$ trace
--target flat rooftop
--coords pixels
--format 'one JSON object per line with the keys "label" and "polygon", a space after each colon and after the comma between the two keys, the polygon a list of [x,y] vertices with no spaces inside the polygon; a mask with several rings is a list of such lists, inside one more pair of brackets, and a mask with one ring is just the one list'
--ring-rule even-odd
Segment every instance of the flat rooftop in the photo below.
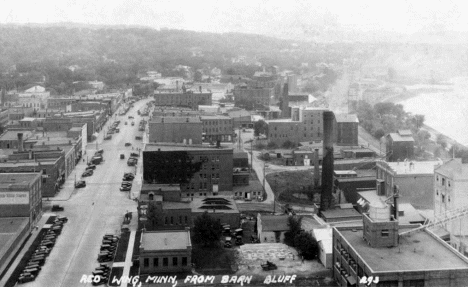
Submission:
{"label": "flat rooftop", "polygon": [[8,183],[9,184],[24,184],[26,185],[32,182],[36,177],[40,176],[41,173],[37,172],[39,173],[0,173],[0,185]]}
{"label": "flat rooftop", "polygon": [[362,216],[358,211],[353,208],[347,208],[343,209],[339,208],[333,208],[335,209],[330,209],[325,211],[321,211],[321,214],[327,219],[347,218],[349,220],[353,220],[349,218],[351,217],[362,217]]}
{"label": "flat rooftop", "polygon": [[[450,248],[448,244],[439,241],[426,231],[416,232],[409,235],[400,237],[400,241],[398,247],[386,248],[372,248],[363,239],[362,228],[355,232],[350,229],[337,229],[342,235],[364,260],[367,265],[375,272],[391,271],[395,272],[399,271],[404,272],[430,270],[450,269],[455,268],[463,268],[468,270],[468,260],[462,260],[462,255],[458,256]],[[401,232],[406,229],[400,229]]]}
{"label": "flat rooftop", "polygon": [[187,249],[187,247],[191,247],[190,232],[187,230],[179,230],[175,231],[160,231],[148,232],[142,233],[141,242],[141,246],[145,251],[170,250],[176,250]]}
{"label": "flat rooftop", "polygon": [[435,167],[444,163],[441,161],[417,161],[395,162],[388,162],[379,160],[381,161],[377,161],[377,166],[380,166],[391,169],[395,175],[404,175],[406,174],[413,175],[417,174],[422,175],[433,175]]}
{"label": "flat rooftop", "polygon": [[201,121],[199,117],[187,116],[188,117],[180,116],[155,116],[157,117],[153,117],[150,121],[150,123],[184,123],[182,124],[191,123],[201,123]]}
{"label": "flat rooftop", "polygon": [[201,120],[231,120],[232,118],[227,116],[219,115],[203,115],[202,117],[201,115]]}
{"label": "flat rooftop", "polygon": [[221,148],[216,148],[215,146],[203,145],[186,145],[174,143],[168,143],[167,145],[161,144],[146,144],[144,152],[145,151],[159,151],[157,150],[164,151],[205,151],[210,150],[214,151],[221,150],[226,151],[233,150],[232,148],[226,147],[221,146]]}
{"label": "flat rooftop", "polygon": [[8,249],[14,244],[18,242],[21,233],[28,225],[29,221],[29,217],[10,217],[6,218],[0,218],[0,259],[4,259],[4,256]]}

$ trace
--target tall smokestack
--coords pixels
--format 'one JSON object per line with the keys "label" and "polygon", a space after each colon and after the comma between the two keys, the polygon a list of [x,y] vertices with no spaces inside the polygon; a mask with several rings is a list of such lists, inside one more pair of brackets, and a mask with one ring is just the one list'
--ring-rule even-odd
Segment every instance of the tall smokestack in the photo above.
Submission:
{"label": "tall smokestack", "polygon": [[23,133],[17,133],[18,141],[18,152],[23,152]]}
{"label": "tall smokestack", "polygon": [[282,100],[282,104],[281,108],[282,112],[282,117],[285,118],[289,118],[291,117],[289,105],[289,90],[288,83],[285,83],[283,87]]}
{"label": "tall smokestack", "polygon": [[333,111],[324,111],[323,114],[324,135],[323,144],[323,150],[322,173],[322,190],[321,195],[320,210],[323,211],[327,210],[332,207],[331,205],[332,201],[334,164],[333,151],[333,125],[335,117]]}
{"label": "tall smokestack", "polygon": [[319,161],[319,150],[320,149],[316,148],[314,154],[314,187],[318,187],[320,184],[320,178]]}

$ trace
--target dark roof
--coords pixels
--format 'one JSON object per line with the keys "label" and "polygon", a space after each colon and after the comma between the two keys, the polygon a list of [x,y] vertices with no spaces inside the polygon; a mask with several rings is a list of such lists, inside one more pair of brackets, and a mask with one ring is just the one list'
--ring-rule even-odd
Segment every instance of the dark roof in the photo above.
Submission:
{"label": "dark roof", "polygon": [[264,231],[287,231],[289,230],[288,219],[289,215],[261,215],[261,219],[262,229]]}

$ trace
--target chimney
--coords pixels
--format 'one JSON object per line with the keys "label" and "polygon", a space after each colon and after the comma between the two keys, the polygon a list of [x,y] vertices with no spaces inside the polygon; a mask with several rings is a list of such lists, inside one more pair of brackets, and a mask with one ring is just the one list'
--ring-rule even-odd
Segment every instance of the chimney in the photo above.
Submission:
{"label": "chimney", "polygon": [[394,195],[393,193],[394,201],[394,219],[397,220],[398,220],[399,214],[398,202],[399,192],[399,188],[396,184],[394,187]]}
{"label": "chimney", "polygon": [[334,164],[333,151],[333,125],[335,117],[332,111],[323,111],[323,121],[324,129],[323,150],[322,173],[322,186],[320,207],[320,211],[325,211],[332,207],[331,205],[332,201]]}
{"label": "chimney", "polygon": [[316,148],[314,154],[314,187],[316,187],[320,186],[320,177],[319,160],[319,150],[320,149]]}
{"label": "chimney", "polygon": [[17,133],[18,141],[18,152],[23,152],[23,133]]}
{"label": "chimney", "polygon": [[285,83],[283,87],[283,91],[281,104],[282,116],[284,118],[289,118],[291,117],[289,105],[289,88],[287,83]]}

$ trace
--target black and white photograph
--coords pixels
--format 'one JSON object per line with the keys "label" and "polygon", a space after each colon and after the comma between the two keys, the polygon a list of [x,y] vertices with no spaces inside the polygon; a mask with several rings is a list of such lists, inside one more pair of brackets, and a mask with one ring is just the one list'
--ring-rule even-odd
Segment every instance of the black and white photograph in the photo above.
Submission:
{"label": "black and white photograph", "polygon": [[329,0],[197,0],[0,0],[0,287],[77,287],[100,286],[141,287],[272,287],[309,286],[408,287],[468,287],[468,5],[464,1],[418,0]]}

